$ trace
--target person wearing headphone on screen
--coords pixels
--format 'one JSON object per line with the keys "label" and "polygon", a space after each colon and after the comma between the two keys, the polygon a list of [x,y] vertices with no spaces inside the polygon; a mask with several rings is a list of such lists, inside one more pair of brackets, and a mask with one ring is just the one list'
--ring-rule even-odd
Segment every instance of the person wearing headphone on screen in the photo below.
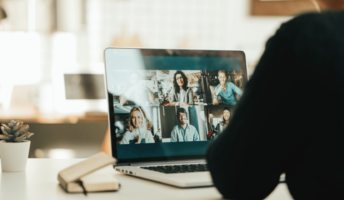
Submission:
{"label": "person wearing headphone on screen", "polygon": [[177,142],[196,141],[200,141],[200,137],[198,132],[196,128],[194,126],[187,123],[188,122],[187,117],[187,113],[185,109],[183,108],[178,108],[177,112],[177,116],[179,123],[179,125],[176,125],[173,129],[171,133],[171,142]]}
{"label": "person wearing headphone on screen", "polygon": [[151,132],[147,130],[147,125],[148,125],[144,111],[139,107],[133,107],[130,112],[130,118],[128,122],[128,129],[125,133],[122,140],[121,140],[120,144],[130,144],[151,143],[155,143]]}

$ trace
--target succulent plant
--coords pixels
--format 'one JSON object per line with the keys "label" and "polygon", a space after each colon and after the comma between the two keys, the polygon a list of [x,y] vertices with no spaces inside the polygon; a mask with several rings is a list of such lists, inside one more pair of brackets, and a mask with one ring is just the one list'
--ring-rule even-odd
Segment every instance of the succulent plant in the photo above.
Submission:
{"label": "succulent plant", "polygon": [[33,133],[28,132],[29,128],[29,125],[25,124],[24,126],[23,121],[16,120],[18,121],[12,120],[6,125],[7,124],[2,124],[1,129],[3,133],[3,135],[0,135],[0,139],[3,140],[5,140],[7,142],[21,142],[31,137],[31,136],[35,134]]}

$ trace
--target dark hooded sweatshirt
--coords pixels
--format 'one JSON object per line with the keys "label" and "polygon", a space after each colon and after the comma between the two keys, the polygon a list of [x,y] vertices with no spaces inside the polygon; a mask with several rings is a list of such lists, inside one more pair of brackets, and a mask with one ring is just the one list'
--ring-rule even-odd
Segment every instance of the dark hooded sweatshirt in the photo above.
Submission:
{"label": "dark hooded sweatshirt", "polygon": [[229,125],[221,135],[210,145],[206,156],[211,174],[215,185],[219,191],[225,198],[236,199],[262,199],[269,195],[278,184],[281,173],[286,172],[286,179],[290,193],[296,199],[344,199],[344,72],[344,11],[335,12],[329,11],[320,14],[314,13],[301,15],[282,25],[273,37],[268,40],[265,51],[260,60],[252,77],[247,84]]}

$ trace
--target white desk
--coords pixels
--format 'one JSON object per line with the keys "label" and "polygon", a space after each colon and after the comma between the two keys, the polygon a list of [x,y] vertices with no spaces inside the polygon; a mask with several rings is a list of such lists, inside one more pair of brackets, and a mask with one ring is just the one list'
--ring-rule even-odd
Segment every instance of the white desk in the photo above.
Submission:
{"label": "white desk", "polygon": [[[200,200],[205,199],[209,200],[214,199],[221,199],[221,195],[217,191],[215,187],[198,188],[190,189],[181,189],[149,181],[120,174],[113,170],[112,166],[108,166],[109,174],[113,174],[119,180],[122,186],[120,190],[116,192],[94,193],[89,193],[87,198],[82,194],[71,194],[65,193],[63,189],[58,185],[57,177],[58,171],[59,171],[73,164],[82,160],[83,159],[70,159],[66,160],[48,159],[29,159],[26,172],[4,172],[0,173],[0,200],[62,200],[60,199],[74,200],[84,199],[90,200],[95,199],[100,200],[142,200],[147,199],[151,200],[174,199],[180,200],[187,199],[194,199]],[[279,184],[275,190],[267,199],[270,200],[290,200],[291,198],[285,184]]]}

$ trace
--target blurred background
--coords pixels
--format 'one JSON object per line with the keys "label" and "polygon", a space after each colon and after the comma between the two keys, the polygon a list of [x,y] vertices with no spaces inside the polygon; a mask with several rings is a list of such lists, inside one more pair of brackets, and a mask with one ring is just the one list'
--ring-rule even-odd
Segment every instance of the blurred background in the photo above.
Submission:
{"label": "blurred background", "polygon": [[30,158],[80,158],[87,157],[99,151],[107,129],[107,103],[105,99],[103,50],[108,46],[127,47],[217,49],[237,49],[246,51],[249,74],[253,73],[255,66],[264,50],[264,46],[268,38],[272,36],[281,24],[299,13],[317,10],[311,0],[292,0],[286,1],[276,0],[122,0],[0,0],[0,122],[7,122],[11,119],[19,119],[30,125],[30,130],[36,134],[31,139]]}

